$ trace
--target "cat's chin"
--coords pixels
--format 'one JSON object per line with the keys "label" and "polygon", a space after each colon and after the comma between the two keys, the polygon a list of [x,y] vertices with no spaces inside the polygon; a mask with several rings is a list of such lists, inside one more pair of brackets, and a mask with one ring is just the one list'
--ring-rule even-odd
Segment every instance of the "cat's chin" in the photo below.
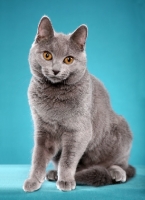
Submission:
{"label": "cat's chin", "polygon": [[64,82],[65,80],[55,77],[51,78],[53,77],[49,78],[51,77],[47,78],[52,84],[55,84]]}
{"label": "cat's chin", "polygon": [[51,76],[53,75],[47,76],[46,75],[44,76],[46,79],[47,80],[53,84],[62,83],[66,81],[69,77],[69,75],[65,76]]}

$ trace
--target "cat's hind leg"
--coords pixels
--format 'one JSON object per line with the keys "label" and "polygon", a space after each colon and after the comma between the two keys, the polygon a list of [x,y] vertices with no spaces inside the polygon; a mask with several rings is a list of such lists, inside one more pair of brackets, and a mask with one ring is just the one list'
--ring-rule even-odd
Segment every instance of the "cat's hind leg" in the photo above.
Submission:
{"label": "cat's hind leg", "polygon": [[57,181],[58,177],[57,174],[57,170],[51,170],[47,172],[46,176],[46,180],[51,181]]}
{"label": "cat's hind leg", "polygon": [[112,166],[108,168],[108,169],[102,166],[94,166],[87,169],[86,169],[76,172],[75,177],[75,181],[76,179],[77,184],[82,184],[94,186],[100,186],[112,184],[119,182],[124,182],[135,175],[135,168],[129,165],[125,170],[120,167],[116,165],[112,165]]}
{"label": "cat's hind leg", "polygon": [[126,175],[126,171],[124,170],[120,167],[116,165],[112,165],[108,170],[109,171],[112,178],[114,180],[117,182],[125,182],[127,178]]}
{"label": "cat's hind leg", "polygon": [[106,185],[114,183],[113,182],[112,178],[109,172],[105,167],[99,166],[95,166],[76,172],[75,177],[75,181],[76,179],[77,184],[82,184],[94,186],[101,186]]}

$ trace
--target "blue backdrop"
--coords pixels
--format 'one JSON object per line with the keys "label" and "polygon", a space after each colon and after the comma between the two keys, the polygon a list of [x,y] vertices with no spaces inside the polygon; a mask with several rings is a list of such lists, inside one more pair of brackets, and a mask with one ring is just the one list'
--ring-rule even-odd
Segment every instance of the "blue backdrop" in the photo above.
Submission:
{"label": "blue backdrop", "polygon": [[36,32],[38,23],[41,17],[45,14],[49,16],[52,21],[54,27],[57,32],[69,33],[73,31],[81,24],[87,24],[89,31],[89,35],[87,41],[87,48],[88,68],[90,72],[100,79],[104,83],[110,94],[112,106],[116,112],[123,115],[129,123],[134,136],[133,146],[130,158],[130,163],[138,165],[145,164],[145,149],[144,151],[145,142],[145,58],[145,0],[91,0],[87,1],[81,0],[72,0],[74,1],[64,0],[60,1],[56,0],[51,1],[45,0],[12,0],[0,0],[0,92],[0,164],[29,164],[31,160],[31,156],[33,145],[33,126],[27,99],[27,90],[31,76],[28,63],[28,55],[30,46],[34,39]]}

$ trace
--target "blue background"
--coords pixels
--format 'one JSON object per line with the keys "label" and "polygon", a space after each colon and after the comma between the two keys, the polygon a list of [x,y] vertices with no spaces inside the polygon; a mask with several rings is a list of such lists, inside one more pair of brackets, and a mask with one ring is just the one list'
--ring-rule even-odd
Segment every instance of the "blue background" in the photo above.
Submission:
{"label": "blue background", "polygon": [[31,156],[33,145],[33,125],[27,99],[27,90],[31,76],[28,63],[28,53],[35,36],[39,20],[45,14],[49,16],[52,21],[54,28],[57,32],[69,33],[73,31],[81,24],[86,24],[89,29],[89,35],[87,41],[87,48],[88,68],[90,72],[100,79],[105,85],[110,95],[112,106],[117,113],[123,115],[129,123],[134,136],[134,140],[130,158],[130,164],[140,165],[145,164],[145,88],[144,90],[145,82],[145,0],[97,0],[81,1],[75,0],[71,1],[65,0],[60,1],[55,0],[51,1],[45,0],[0,0],[0,164],[29,164],[31,161]]}

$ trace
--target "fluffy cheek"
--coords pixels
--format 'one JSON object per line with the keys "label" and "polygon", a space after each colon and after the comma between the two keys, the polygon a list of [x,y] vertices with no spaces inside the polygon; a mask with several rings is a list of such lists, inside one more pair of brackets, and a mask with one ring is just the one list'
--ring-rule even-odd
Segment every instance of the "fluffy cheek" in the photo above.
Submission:
{"label": "fluffy cheek", "polygon": [[60,75],[63,76],[69,76],[69,75],[71,71],[69,66],[64,64],[61,66]]}
{"label": "fluffy cheek", "polygon": [[50,72],[49,68],[43,67],[42,65],[41,69],[42,73],[45,77],[48,77],[50,74],[49,70]]}
{"label": "fluffy cheek", "polygon": [[44,76],[48,76],[49,75],[52,73],[52,61],[43,61],[42,59],[38,59],[37,61],[41,67],[41,71]]}
{"label": "fluffy cheek", "polygon": [[83,73],[83,69],[84,67],[81,63],[77,62],[76,62],[71,66],[70,67],[70,74],[74,74]]}
{"label": "fluffy cheek", "polygon": [[73,63],[69,65],[70,64],[66,65],[68,64],[64,64],[63,68],[64,70],[65,71],[70,74],[74,73],[77,69],[78,69],[77,64],[76,62]]}

